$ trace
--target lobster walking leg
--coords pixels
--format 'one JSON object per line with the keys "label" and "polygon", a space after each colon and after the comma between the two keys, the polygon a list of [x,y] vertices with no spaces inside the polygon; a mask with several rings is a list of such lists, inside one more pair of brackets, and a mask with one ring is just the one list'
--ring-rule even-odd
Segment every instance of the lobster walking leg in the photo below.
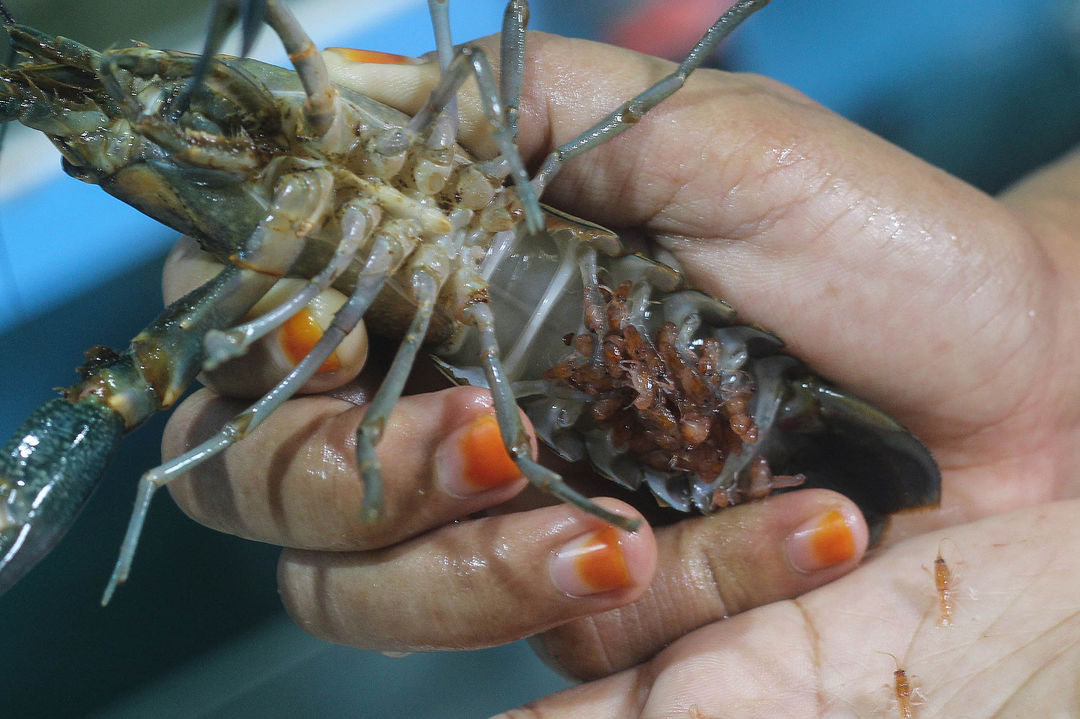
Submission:
{"label": "lobster walking leg", "polygon": [[[454,52],[449,17],[449,4],[447,0],[428,0],[429,13],[436,44],[436,51],[441,72],[446,73],[454,56]],[[456,97],[452,97],[437,121],[437,126],[428,141],[429,147],[451,147],[456,141],[459,128],[458,106]]]}
{"label": "lobster walking leg", "polygon": [[275,308],[251,321],[225,331],[211,330],[205,337],[206,358],[203,364],[204,370],[213,370],[226,360],[242,355],[256,341],[286,322],[325,289],[331,285],[350,264],[362,245],[370,236],[371,229],[377,224],[379,212],[372,201],[356,199],[350,202],[345,210],[342,222],[343,238],[335,250],[331,261],[313,278],[294,294]]}
{"label": "lobster walking leg", "polygon": [[[102,599],[106,605],[118,585],[127,579],[150,503],[156,490],[184,472],[220,452],[246,435],[309,378],[339,343],[342,335],[327,332],[309,355],[274,389],[245,412],[225,425],[219,433],[202,445],[144,474],[140,480],[136,502],[119,556]],[[274,205],[238,254],[236,263],[271,281],[290,267],[303,248],[303,235],[298,236],[295,227],[318,227],[324,218],[333,184],[332,174],[322,168],[283,176],[274,197]],[[194,335],[196,341],[201,340],[202,332]],[[315,358],[317,349],[322,356]]]}
{"label": "lobster walking leg", "polygon": [[527,0],[509,0],[505,11],[501,34],[500,67],[500,93],[503,104],[505,120],[509,134],[516,141],[518,133],[520,95],[524,71],[524,59],[529,11]]}
{"label": "lobster walking leg", "polygon": [[[543,216],[518,150],[503,120],[501,103],[490,65],[483,52],[467,46],[459,50],[444,73],[426,105],[413,119],[405,130],[406,136],[426,137],[432,130],[439,115],[454,98],[462,83],[471,75],[475,77],[480,89],[480,97],[485,114],[493,129],[493,137],[499,148],[501,157],[509,163],[510,174],[525,209],[526,225],[529,232],[540,232],[544,226]],[[388,155],[391,148],[387,146]]]}
{"label": "lobster walking leg", "polygon": [[316,344],[294,369],[260,400],[225,424],[215,436],[184,454],[145,474],[140,481],[135,506],[119,556],[102,599],[103,606],[109,602],[117,586],[125,581],[129,575],[135,552],[152,496],[161,486],[239,441],[257,426],[312,376],[343,339],[359,322],[389,275],[389,250],[384,240],[377,240],[353,293],[335,315],[331,325]]}
{"label": "lobster walking leg", "polygon": [[715,49],[739,24],[753,13],[768,4],[769,0],[739,0],[711,26],[675,71],[641,93],[618,107],[590,128],[550,153],[532,181],[536,194],[541,195],[545,187],[567,161],[609,140],[634,126],[644,114],[682,87],[688,76],[704,62]]}
{"label": "lobster walking leg", "polygon": [[301,80],[307,99],[303,106],[304,117],[313,134],[320,138],[326,134],[339,116],[337,109],[337,93],[329,82],[328,72],[313,42],[290,11],[279,0],[268,0],[266,7],[266,21],[280,38]]}
{"label": "lobster walking leg", "polygon": [[400,397],[428,328],[441,284],[428,270],[418,268],[413,275],[411,286],[417,306],[412,322],[401,343],[388,372],[371,402],[356,434],[357,445],[356,449],[357,463],[364,485],[364,497],[363,510],[365,520],[374,521],[380,516],[383,500],[380,464],[375,449],[391,412]]}
{"label": "lobster walking leg", "polygon": [[611,524],[630,531],[636,530],[640,521],[631,519],[605,509],[569,487],[559,474],[531,460],[528,435],[521,420],[514,394],[499,358],[499,349],[495,333],[495,325],[490,306],[485,302],[478,302],[468,307],[467,312],[478,328],[481,347],[481,359],[488,385],[493,395],[496,417],[506,449],[524,476],[538,488]]}

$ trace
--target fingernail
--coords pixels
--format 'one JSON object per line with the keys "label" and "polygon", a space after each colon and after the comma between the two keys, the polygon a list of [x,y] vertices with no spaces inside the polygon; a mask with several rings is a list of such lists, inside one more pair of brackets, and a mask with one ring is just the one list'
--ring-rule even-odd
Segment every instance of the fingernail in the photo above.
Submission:
{"label": "fingernail", "polygon": [[788,557],[793,567],[800,571],[809,572],[820,570],[849,560],[855,555],[855,540],[847,518],[839,509],[831,509],[801,525],[786,539]]}
{"label": "fingernail", "polygon": [[[281,346],[287,356],[295,367],[316,345],[323,335],[323,331],[315,317],[308,308],[304,308],[287,320],[281,327],[279,336]],[[335,350],[317,370],[318,373],[334,371],[340,368],[341,362]]]}
{"label": "fingernail", "polygon": [[325,50],[331,52],[353,62],[375,64],[423,64],[423,59],[386,52],[349,48],[331,47]]}
{"label": "fingernail", "polygon": [[631,579],[623,551],[621,533],[610,525],[573,539],[563,547],[553,556],[550,567],[550,575],[555,585],[566,594],[573,597],[581,597],[621,588],[629,585]]}
{"label": "fingernail", "polygon": [[521,478],[522,474],[505,448],[495,417],[486,413],[454,432],[442,442],[435,455],[437,478],[444,490],[452,496],[466,497],[509,484]]}

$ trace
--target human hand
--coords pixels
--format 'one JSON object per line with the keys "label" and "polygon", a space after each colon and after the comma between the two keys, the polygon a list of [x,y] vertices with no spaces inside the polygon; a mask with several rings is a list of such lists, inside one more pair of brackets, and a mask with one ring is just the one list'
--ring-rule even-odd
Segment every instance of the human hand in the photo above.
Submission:
{"label": "human hand", "polygon": [[[1076,691],[1076,669],[1080,661],[1080,623],[1077,619],[1080,561],[1074,549],[1080,535],[1075,518],[1080,502],[1073,500],[1036,506],[923,535],[873,551],[854,573],[795,599],[764,606],[692,632],[641,666],[555,694],[503,715],[499,719],[686,717],[690,719],[738,719],[742,717],[916,717],[923,719],[962,717],[1072,717],[1080,713],[1080,699]],[[942,612],[930,569],[940,551],[952,572],[950,625],[941,625]],[[894,675],[898,667],[905,671],[911,688],[911,714],[901,713]]]}
{"label": "human hand", "polygon": [[[674,255],[695,285],[731,302],[744,318],[775,331],[816,370],[897,417],[930,446],[946,476],[941,513],[920,515],[918,525],[939,525],[980,517],[1022,504],[1074,496],[1080,486],[1068,473],[1080,452],[1077,409],[1061,397],[1077,397],[1080,378],[1073,348],[1077,332],[1070,320],[1080,267],[1076,197],[1080,192],[1080,157],[1073,155],[994,199],[848,122],[787,87],[762,77],[701,71],[629,132],[569,163],[545,195],[545,201],[623,232],[637,232]],[[523,93],[520,148],[529,163],[594,123],[599,107],[611,107],[671,71],[672,64],[607,46],[534,33]],[[422,103],[438,72],[433,66],[357,65],[338,64],[338,81],[408,111]],[[463,99],[463,141],[487,151],[475,99]],[[1016,468],[1025,467],[1025,482],[1011,481]],[[493,42],[476,43],[494,55]]]}
{"label": "human hand", "polygon": [[[1016,186],[996,200],[841,119],[788,88],[763,78],[702,71],[630,132],[568,164],[544,200],[624,232],[636,230],[675,255],[697,286],[728,300],[748,319],[775,330],[815,369],[896,416],[930,446],[943,470],[942,510],[895,518],[891,538],[974,519],[1014,507],[1078,495],[1072,472],[1078,453],[1076,403],[1060,400],[1078,395],[1071,317],[1078,271],[1076,197],[1080,188],[1080,160],[1074,156]],[[523,95],[520,145],[527,160],[534,162],[596,120],[597,107],[611,107],[670,71],[670,64],[603,46],[538,34],[530,37],[530,58]],[[427,95],[436,73],[430,66],[355,66],[352,87],[409,111]],[[629,609],[589,620],[590,628],[599,635],[625,634],[635,613]],[[465,142],[484,149],[475,102],[463,100]],[[564,630],[568,647],[582,629],[570,624]]]}
{"label": "human hand", "polygon": [[[1005,507],[1076,493],[1062,473],[1073,458],[1075,416],[1052,399],[1075,390],[1073,375],[1059,362],[1043,367],[1046,355],[1064,360],[1070,328],[1030,321],[1029,309],[1052,320],[1072,298],[1046,257],[1053,256],[1060,267],[1076,267],[1061,233],[1067,209],[1037,226],[1021,191],[1008,208],[837,118],[791,91],[764,80],[702,72],[629,134],[569,164],[544,200],[623,231],[634,227],[677,256],[700,287],[732,301],[744,316],[776,331],[819,371],[900,417],[930,445],[946,473],[944,512],[898,523],[908,532],[991,513]],[[656,530],[661,575],[635,604],[600,614],[644,592],[654,556],[648,536],[629,548],[630,589],[577,600],[551,596],[546,563],[557,541],[532,541],[537,515],[522,513],[479,523],[466,522],[423,533],[497,501],[496,493],[470,503],[433,501],[430,458],[438,439],[447,436],[446,414],[417,410],[398,425],[403,436],[432,438],[414,465],[404,467],[395,483],[410,502],[377,529],[383,536],[350,542],[351,525],[317,516],[320,508],[348,509],[338,492],[323,496],[281,478],[267,463],[280,435],[248,438],[248,460],[235,450],[228,460],[229,493],[247,500],[230,520],[198,498],[210,495],[210,470],[179,496],[180,504],[213,526],[290,546],[378,551],[367,556],[287,553],[282,572],[286,598],[301,622],[323,636],[375,648],[396,648],[364,635],[374,627],[401,625],[400,596],[423,596],[412,614],[450,614],[460,626],[420,626],[408,646],[475,646],[502,641],[585,616],[544,635],[545,651],[578,676],[595,676],[638,663],[663,644],[708,621],[803,591],[850,568],[862,551],[866,529],[851,517],[851,505],[833,495],[798,493]],[[533,161],[668,70],[668,65],[606,47],[538,35],[532,38],[522,106],[522,152]],[[784,542],[797,525],[839,507],[854,535],[852,557],[822,572],[800,573],[792,567]],[[370,66],[359,89],[408,108],[425,100],[436,75],[432,67]],[[308,476],[329,457],[340,466],[348,430],[338,427],[337,446],[272,457]],[[447,592],[431,578],[462,571],[439,560],[469,556],[468,592]],[[300,543],[279,525],[300,526],[317,535],[329,526],[323,542]],[[489,535],[524,540],[526,555],[500,554],[507,539],[492,546]],[[392,564],[410,551],[425,558],[420,586],[415,585],[417,564]],[[299,413],[308,428],[331,411],[306,405]],[[372,557],[379,568],[402,567],[373,590]],[[200,410],[190,408],[173,422],[172,442]],[[387,73],[409,73],[413,90],[387,82]],[[556,528],[573,513],[559,507],[562,518],[542,514],[541,525]],[[456,389],[440,396],[462,402],[472,390]],[[1023,485],[1010,479],[1017,466],[1030,470]],[[502,594],[470,594],[479,586],[500,586]],[[259,514],[271,517],[267,529],[245,518]],[[466,122],[465,142],[484,150]],[[1015,381],[1038,371],[1045,384]],[[453,611],[481,597],[472,614]],[[285,486],[295,487],[297,499],[283,502]],[[1000,373],[1000,356],[1009,358],[1009,373]],[[971,352],[949,351],[966,341]]]}
{"label": "human hand", "polygon": [[[248,438],[168,487],[189,516],[219,530],[291,548],[283,554],[279,578],[285,603],[301,626],[323,638],[374,650],[395,651],[470,648],[503,643],[638,600],[638,605],[680,605],[679,623],[662,612],[642,611],[635,633],[621,637],[617,648],[602,637],[592,645],[581,641],[581,628],[550,644],[547,652],[581,675],[602,675],[640,661],[677,636],[721,616],[806,591],[851,569],[866,546],[866,530],[852,502],[822,489],[800,492],[652,531],[647,524],[633,534],[620,533],[626,584],[614,587],[559,586],[565,575],[552,559],[562,546],[592,532],[611,532],[602,522],[562,504],[537,509],[536,497],[516,496],[525,484],[513,469],[503,477],[509,483],[482,491],[461,486],[462,464],[470,458],[497,462],[502,447],[494,431],[489,393],[468,387],[431,392],[432,378],[419,374],[395,409],[379,447],[386,495],[384,515],[375,523],[358,522],[364,492],[356,474],[351,438],[381,377],[377,360],[358,380],[324,394],[288,401]],[[166,431],[163,453],[170,457],[201,441],[246,404],[203,389],[177,408]],[[166,266],[166,292],[179,295],[202,275],[213,274],[192,241],[180,243]],[[255,394],[275,374],[263,357],[253,357],[210,380],[232,394]],[[344,358],[337,379],[346,380],[367,355],[364,341]],[[823,563],[812,552],[824,541],[833,554]],[[599,501],[626,514],[638,515],[630,506],[611,500]],[[806,531],[824,519],[829,520],[819,532]],[[490,508],[498,515],[479,518],[475,515]]]}

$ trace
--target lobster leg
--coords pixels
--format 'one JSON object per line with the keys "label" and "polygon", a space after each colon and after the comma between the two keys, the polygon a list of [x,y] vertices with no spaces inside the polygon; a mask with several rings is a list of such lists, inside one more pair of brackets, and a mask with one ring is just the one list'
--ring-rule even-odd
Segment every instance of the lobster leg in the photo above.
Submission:
{"label": "lobster leg", "polygon": [[328,133],[339,115],[337,104],[337,92],[329,80],[327,69],[313,42],[290,11],[278,0],[268,0],[266,4],[266,21],[280,38],[299,76],[307,97],[303,110],[305,120],[315,136],[322,137]]}
{"label": "lobster leg", "polygon": [[146,473],[140,481],[135,506],[119,556],[102,599],[103,606],[109,602],[117,586],[127,579],[153,494],[162,486],[245,437],[312,376],[343,339],[358,323],[383,285],[389,273],[389,251],[384,240],[377,240],[351,296],[335,315],[331,325],[312,349],[290,373],[260,400],[228,422],[209,440],[167,463]]}
{"label": "lobster leg", "polygon": [[[436,50],[441,72],[446,72],[453,58],[454,52],[449,19],[449,0],[428,0],[429,12],[436,43]],[[444,112],[428,142],[429,147],[451,147],[456,141],[458,126],[458,113],[457,100],[454,96],[446,106]]]}
{"label": "lobster leg", "polygon": [[[287,271],[303,247],[304,236],[297,236],[296,227],[319,227],[326,215],[328,202],[333,191],[333,178],[327,170],[317,169],[283,176],[274,195],[274,203],[267,215],[223,273],[237,266],[257,272],[261,276],[279,276]],[[241,438],[308,379],[340,342],[340,336],[329,330],[301,363],[267,395],[246,412],[226,425],[217,436],[203,445],[143,475],[139,485],[136,503],[118,559],[102,601],[106,605],[117,585],[127,578],[152,496],[156,490],[180,474],[207,459]],[[369,262],[383,262],[386,258],[373,256]],[[316,362],[311,358],[316,354],[322,355]],[[307,377],[301,377],[311,366]]]}
{"label": "lobster leg", "polygon": [[[133,340],[128,350],[112,358],[102,357],[83,370],[84,380],[61,396],[44,404],[23,424],[0,454],[0,594],[15,583],[59,542],[102,477],[108,460],[124,433],[138,425],[157,410],[174,402],[197,372],[201,344],[197,334],[225,319],[239,317],[270,288],[266,277],[230,264],[208,282],[174,303]],[[190,332],[175,332],[178,327],[190,328]]]}
{"label": "lobster leg", "polygon": [[478,302],[469,306],[466,311],[478,328],[481,347],[481,358],[487,382],[493,396],[497,422],[507,450],[522,473],[534,486],[611,524],[632,532],[638,528],[639,522],[605,509],[569,487],[557,473],[535,462],[530,456],[530,443],[509,381],[505,374],[500,360],[493,315],[487,302]]}
{"label": "lobster leg", "polygon": [[205,80],[214,55],[219,51],[227,33],[239,15],[241,16],[243,43],[242,54],[246,55],[254,42],[260,20],[265,21],[280,38],[298,74],[308,99],[303,108],[303,115],[310,132],[317,137],[325,136],[338,118],[337,93],[329,81],[326,68],[313,42],[290,11],[279,0],[219,0],[213,7],[205,46],[191,78],[177,102],[170,119],[175,122],[188,107],[195,93]]}
{"label": "lobster leg", "polygon": [[516,141],[518,133],[520,95],[524,70],[524,59],[529,9],[527,0],[511,0],[507,5],[504,15],[501,36],[500,69],[500,95],[503,102],[505,120],[510,137]]}
{"label": "lobster leg", "polygon": [[621,105],[590,128],[550,153],[531,182],[538,197],[545,187],[566,162],[592,148],[602,144],[635,125],[645,113],[670,96],[684,84],[688,76],[705,61],[723,39],[751,14],[767,5],[770,0],[740,0],[714,23],[676,70],[635,97]]}
{"label": "lobster leg", "polygon": [[346,207],[343,222],[343,238],[336,248],[330,262],[298,291],[272,310],[246,323],[224,331],[212,330],[206,334],[204,341],[206,354],[203,365],[204,370],[213,370],[223,362],[243,354],[254,342],[282,325],[337,279],[349,265],[364,242],[369,238],[372,228],[376,226],[381,213],[370,199],[366,201],[358,199],[353,201]]}
{"label": "lobster leg", "polygon": [[441,70],[445,72],[453,57],[453,45],[451,35],[448,10],[449,0],[428,0],[428,4],[432,27],[436,42],[436,51]]}
{"label": "lobster leg", "polygon": [[412,276],[412,291],[417,308],[409,328],[400,345],[389,370],[374,397],[356,433],[357,445],[356,450],[357,462],[364,486],[364,499],[363,512],[365,521],[375,521],[381,513],[383,498],[380,463],[375,449],[391,412],[400,397],[428,328],[441,284],[427,270],[419,269]]}
{"label": "lobster leg", "polygon": [[484,112],[493,129],[493,137],[499,148],[500,154],[509,164],[511,178],[525,209],[526,225],[530,233],[540,232],[545,226],[542,211],[515,143],[504,122],[501,102],[490,64],[482,51],[467,46],[459,49],[430,96],[428,103],[413,118],[403,132],[389,133],[376,151],[387,155],[402,151],[404,142],[413,142],[412,138],[425,138],[433,131],[439,115],[455,96],[462,83],[471,75],[475,77],[480,90],[480,97]]}

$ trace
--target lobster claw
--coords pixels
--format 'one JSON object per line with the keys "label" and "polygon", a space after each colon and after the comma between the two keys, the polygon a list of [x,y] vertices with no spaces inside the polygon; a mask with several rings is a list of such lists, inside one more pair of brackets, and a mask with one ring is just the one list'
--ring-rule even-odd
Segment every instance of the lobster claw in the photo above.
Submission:
{"label": "lobster claw", "polygon": [[103,477],[105,466],[118,445],[123,432],[123,423],[115,412],[92,401],[69,401],[64,398],[56,398],[44,404],[26,420],[0,454],[0,596],[13,585],[56,545],[74,522],[80,511]]}
{"label": "lobster claw", "polygon": [[762,442],[760,453],[767,457],[772,471],[778,474],[800,473],[806,476],[805,486],[833,489],[849,497],[860,507],[871,529],[871,542],[876,541],[884,530],[886,517],[898,511],[937,505],[940,501],[941,485],[940,470],[925,445],[903,426],[879,410],[832,387],[808,371],[802,363],[788,356],[776,355],[759,361],[755,370],[760,383],[766,377],[779,380],[783,386],[775,420]]}

